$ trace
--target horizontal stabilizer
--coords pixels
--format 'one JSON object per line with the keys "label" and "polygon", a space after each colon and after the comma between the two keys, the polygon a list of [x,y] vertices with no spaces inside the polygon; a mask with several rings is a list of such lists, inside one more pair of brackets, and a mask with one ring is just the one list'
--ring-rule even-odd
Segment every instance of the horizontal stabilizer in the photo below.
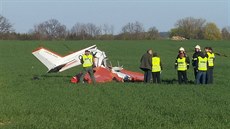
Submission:
{"label": "horizontal stabilizer", "polygon": [[40,48],[32,52],[33,55],[46,66],[49,70],[54,68],[59,65],[59,61],[63,58],[53,52],[50,51],[44,48]]}

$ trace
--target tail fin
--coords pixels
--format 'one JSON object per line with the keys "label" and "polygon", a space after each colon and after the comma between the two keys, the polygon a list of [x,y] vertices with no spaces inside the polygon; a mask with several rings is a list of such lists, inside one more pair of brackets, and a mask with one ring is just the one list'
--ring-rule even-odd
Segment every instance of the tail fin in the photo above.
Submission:
{"label": "tail fin", "polygon": [[59,62],[62,58],[62,57],[58,55],[53,52],[51,52],[51,51],[44,48],[39,48],[35,50],[31,53],[39,60],[50,70],[54,68],[60,64],[58,64]]}

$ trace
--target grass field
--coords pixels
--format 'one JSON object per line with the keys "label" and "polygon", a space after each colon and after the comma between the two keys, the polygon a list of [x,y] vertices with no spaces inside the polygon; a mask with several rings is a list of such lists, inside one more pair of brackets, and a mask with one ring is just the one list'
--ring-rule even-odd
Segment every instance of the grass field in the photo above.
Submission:
{"label": "grass field", "polygon": [[[226,41],[186,41],[180,42],[163,40],[161,41],[0,41],[0,129],[80,129],[153,129],[157,128],[162,129],[230,129],[230,71],[230,43]],[[138,83],[116,83],[116,82],[101,84],[94,86],[90,85],[70,84],[70,78],[81,70],[79,66],[60,73],[46,74],[47,69],[30,53],[36,48],[42,46],[61,54],[65,55],[93,44],[97,45],[99,49],[105,51],[110,61],[115,65],[118,60],[126,69],[134,71],[141,72],[138,67],[141,55],[150,47],[161,56],[164,69],[162,75],[162,80],[171,80],[177,78],[176,72],[174,68],[174,63],[179,47],[183,45],[191,59],[194,46],[198,43],[203,49],[206,45],[213,47],[214,51],[229,56],[216,56],[214,75],[214,84],[205,86],[189,84],[190,85],[164,84],[159,85]],[[188,76],[189,80],[194,80],[192,67],[188,71]],[[33,80],[33,76],[38,76],[40,80]]]}

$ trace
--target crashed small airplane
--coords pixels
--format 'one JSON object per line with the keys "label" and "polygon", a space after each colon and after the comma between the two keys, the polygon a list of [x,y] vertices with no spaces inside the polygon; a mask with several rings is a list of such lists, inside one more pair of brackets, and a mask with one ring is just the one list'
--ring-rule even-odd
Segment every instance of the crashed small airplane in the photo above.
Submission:
{"label": "crashed small airplane", "polygon": [[[58,54],[47,49],[42,47],[38,48],[31,53],[48,68],[48,73],[53,73],[61,72],[74,67],[77,66],[81,65],[81,60],[83,53],[84,55],[85,50],[88,50],[93,54],[94,58],[94,66],[95,64],[94,70],[94,74],[97,82],[110,82],[114,80],[121,82],[129,81],[130,82],[141,82],[144,80],[144,76],[142,73],[134,72],[126,70],[122,67],[118,66],[118,67],[107,66],[107,61],[108,59],[104,51],[99,50],[96,45],[94,45],[87,48],[78,51],[73,53],[66,56],[61,56]],[[71,78],[71,82],[73,83],[77,83],[78,82],[81,75],[81,73],[79,73]],[[88,73],[84,78],[84,81],[90,83],[91,83],[91,80]]]}

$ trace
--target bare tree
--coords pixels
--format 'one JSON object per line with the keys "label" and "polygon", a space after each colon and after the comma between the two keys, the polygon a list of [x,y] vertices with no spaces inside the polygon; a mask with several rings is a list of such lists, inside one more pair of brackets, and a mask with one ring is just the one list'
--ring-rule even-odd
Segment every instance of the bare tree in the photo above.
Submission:
{"label": "bare tree", "polygon": [[61,24],[58,20],[54,19],[50,19],[52,20],[49,20],[34,26],[34,32],[37,36],[38,34],[40,38],[45,39],[64,39],[66,37],[66,33],[67,31],[66,26]]}
{"label": "bare tree", "polygon": [[[204,27],[206,20],[204,19],[198,19],[191,17],[186,17],[188,18],[181,19],[176,22],[175,27],[176,28],[172,29],[174,34],[176,32],[177,35],[180,36],[184,37],[188,39],[202,39],[203,37],[203,33]],[[173,34],[172,36],[174,36]]]}
{"label": "bare tree", "polygon": [[230,40],[230,26],[226,27],[225,27],[221,30],[222,38],[226,40]]}
{"label": "bare tree", "polygon": [[13,28],[12,24],[8,21],[9,20],[4,17],[0,15],[0,33],[2,34],[7,33],[14,32],[14,28],[13,30],[12,26]]}
{"label": "bare tree", "polygon": [[85,25],[80,23],[76,23],[72,28],[71,31],[71,35],[73,35],[73,38],[77,38],[82,37],[83,41],[85,39],[86,35],[86,26]]}
{"label": "bare tree", "polygon": [[158,31],[156,27],[150,27],[152,28],[148,28],[150,29],[148,30],[146,38],[152,40],[158,39],[160,36]]}
{"label": "bare tree", "polygon": [[97,25],[91,24],[93,23],[88,23],[87,25],[86,23],[87,32],[90,36],[94,37],[94,38],[101,34],[101,28],[96,26]]}
{"label": "bare tree", "polygon": [[72,34],[73,38],[78,39],[83,39],[81,40],[90,39],[94,39],[101,34],[101,28],[91,23],[84,24],[82,23],[77,23],[72,27],[71,32],[71,36]]}
{"label": "bare tree", "polygon": [[113,35],[114,31],[114,27],[111,25],[105,24],[101,27],[102,29],[102,34],[105,35]]}
{"label": "bare tree", "polygon": [[124,33],[128,33],[132,34],[144,32],[144,30],[143,25],[139,22],[137,21],[133,23],[128,23],[124,26],[122,28],[122,32]]}
{"label": "bare tree", "polygon": [[143,39],[144,37],[144,31],[145,33],[143,25],[139,22],[137,21],[133,23],[128,23],[122,27],[122,31],[123,39]]}

